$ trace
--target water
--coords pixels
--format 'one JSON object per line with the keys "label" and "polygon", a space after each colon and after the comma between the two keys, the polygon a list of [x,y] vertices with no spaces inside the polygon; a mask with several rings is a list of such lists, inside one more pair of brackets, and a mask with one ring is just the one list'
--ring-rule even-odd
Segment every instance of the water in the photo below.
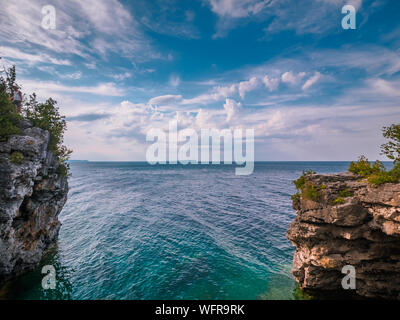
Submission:
{"label": "water", "polygon": [[301,175],[303,169],[312,169],[319,173],[339,172],[347,170],[348,162],[270,162],[256,163],[254,174],[247,176],[234,176],[234,166],[219,165],[209,166],[153,166],[143,163],[101,163],[84,162],[71,164],[71,171],[69,199],[60,216],[62,224],[57,247],[46,256],[41,265],[53,264],[57,271],[57,290],[43,290],[41,286],[41,267],[10,283],[0,294],[1,298],[16,299],[292,299],[297,298],[294,281],[290,273],[294,248],[286,238],[285,233],[295,216],[290,197],[295,191],[291,181]]}

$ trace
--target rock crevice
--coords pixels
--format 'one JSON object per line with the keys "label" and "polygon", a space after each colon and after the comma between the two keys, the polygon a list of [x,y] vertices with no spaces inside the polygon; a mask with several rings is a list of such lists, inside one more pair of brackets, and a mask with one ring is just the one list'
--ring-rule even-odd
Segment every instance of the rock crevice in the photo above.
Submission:
{"label": "rock crevice", "polygon": [[[293,261],[293,274],[300,287],[310,292],[316,296],[333,295],[339,298],[350,294],[355,296],[369,298],[400,299],[400,184],[386,184],[374,187],[360,180],[357,176],[347,173],[325,175],[314,174],[307,177],[308,181],[316,186],[322,186],[320,198],[316,201],[309,200],[302,197],[294,200],[293,207],[297,212],[297,216],[290,226],[287,236],[296,248]],[[356,273],[356,290],[344,290],[342,286],[342,280],[346,275],[342,273],[342,268],[347,265],[354,266]],[[340,203],[334,203],[344,189],[348,195],[341,199]]]}
{"label": "rock crevice", "polygon": [[[68,186],[67,177],[58,174],[59,159],[48,150],[50,136],[47,131],[33,127],[28,121],[21,121],[19,125],[22,131],[21,135],[11,136],[7,142],[0,142],[0,285],[10,278],[25,272],[37,266],[46,250],[56,242],[61,224],[57,218],[67,200]],[[12,155],[16,153],[23,158],[18,161],[12,160]]]}

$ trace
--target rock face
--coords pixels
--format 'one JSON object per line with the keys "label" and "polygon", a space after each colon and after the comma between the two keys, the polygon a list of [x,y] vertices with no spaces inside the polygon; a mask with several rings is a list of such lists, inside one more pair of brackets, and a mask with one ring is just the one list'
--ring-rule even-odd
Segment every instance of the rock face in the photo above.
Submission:
{"label": "rock face", "polygon": [[[296,248],[293,261],[293,274],[300,287],[312,293],[317,297],[327,294],[339,298],[352,294],[356,297],[392,299],[400,299],[400,184],[386,184],[376,187],[371,186],[349,173],[328,175],[319,175],[315,174],[308,177],[308,181],[317,186],[322,186],[318,201],[306,200],[303,196],[293,202],[293,207],[297,211],[297,215],[286,234]],[[356,290],[344,290],[342,286],[342,280],[346,275],[341,272],[344,265],[350,265],[354,267],[356,272]],[[347,197],[337,200],[340,193],[345,193]]]}
{"label": "rock face", "polygon": [[[29,122],[21,121],[19,125],[23,134],[10,137],[7,142],[0,142],[0,285],[9,278],[27,271],[37,266],[41,259],[44,252],[56,241],[61,224],[58,220],[58,216],[66,202],[68,190],[67,177],[57,174],[58,164],[58,158],[48,151],[49,133],[41,129],[33,127]],[[23,155],[22,161],[10,161],[10,155]]]}

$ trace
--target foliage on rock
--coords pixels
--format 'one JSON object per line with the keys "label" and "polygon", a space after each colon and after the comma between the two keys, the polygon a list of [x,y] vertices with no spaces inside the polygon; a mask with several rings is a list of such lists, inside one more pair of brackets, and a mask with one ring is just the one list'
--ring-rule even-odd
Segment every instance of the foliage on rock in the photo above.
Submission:
{"label": "foliage on rock", "polygon": [[15,82],[15,67],[8,70],[4,70],[6,77],[0,76],[0,142],[6,141],[11,135],[20,134],[21,130],[16,126],[18,122],[21,118],[17,113],[14,106],[9,98],[12,92],[12,87]]}
{"label": "foliage on rock", "polygon": [[16,165],[20,165],[23,161],[24,158],[22,153],[20,152],[13,152],[9,157],[11,163],[15,164]]}
{"label": "foliage on rock", "polygon": [[297,202],[300,201],[301,197],[317,202],[319,201],[322,195],[321,191],[326,187],[324,185],[320,185],[318,186],[313,183],[307,178],[316,173],[311,170],[307,170],[309,171],[303,171],[303,173],[298,179],[293,181],[293,183],[298,191],[295,195],[292,196],[292,200]]}
{"label": "foliage on rock", "polygon": [[351,162],[348,170],[353,173],[362,177],[366,179],[368,183],[377,186],[386,183],[397,183],[400,178],[400,163],[395,161],[394,167],[387,172],[382,162],[378,160],[372,164],[368,160],[365,156],[361,156],[357,162]]}
{"label": "foliage on rock", "polygon": [[26,113],[26,118],[36,127],[46,130],[50,133],[50,139],[48,149],[58,156],[60,161],[60,169],[59,173],[63,175],[68,175],[69,167],[67,161],[71,155],[72,151],[63,145],[64,134],[67,126],[65,117],[61,115],[57,106],[57,102],[50,97],[45,103],[39,103],[35,94],[32,94],[27,104]]}

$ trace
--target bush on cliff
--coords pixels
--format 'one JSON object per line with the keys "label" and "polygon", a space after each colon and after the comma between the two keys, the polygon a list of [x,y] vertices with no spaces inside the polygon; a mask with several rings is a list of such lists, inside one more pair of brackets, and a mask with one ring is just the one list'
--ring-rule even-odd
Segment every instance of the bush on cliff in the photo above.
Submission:
{"label": "bush on cliff", "polygon": [[386,183],[396,183],[400,181],[400,124],[392,124],[391,126],[383,128],[383,136],[390,140],[386,143],[381,145],[381,153],[393,161],[393,168],[387,172],[382,162],[378,160],[375,163],[371,164],[365,156],[361,156],[357,162],[351,162],[348,171],[365,178],[371,185],[380,185]]}
{"label": "bush on cliff", "polygon": [[317,186],[311,182],[309,181],[308,177],[313,174],[315,174],[316,173],[311,170],[307,171],[303,171],[303,173],[298,179],[293,181],[293,183],[298,191],[295,195],[292,196],[292,201],[296,202],[300,201],[301,196],[302,197],[316,202],[320,200],[322,195],[321,192],[326,187],[323,185]]}
{"label": "bush on cliff", "polygon": [[22,163],[24,158],[22,153],[20,152],[13,152],[9,157],[11,163],[18,165]]}
{"label": "bush on cliff", "polygon": [[48,149],[59,157],[60,164],[58,173],[62,175],[68,175],[69,167],[67,161],[72,153],[73,152],[63,145],[64,134],[67,126],[65,117],[61,115],[57,106],[57,102],[51,98],[47,99],[44,104],[37,101],[36,94],[32,94],[30,98],[25,111],[26,113],[26,118],[36,127],[49,131],[50,135],[50,139]]}
{"label": "bush on cliff", "polygon": [[367,158],[362,155],[357,162],[351,162],[348,170],[351,172],[364,178],[366,178],[367,182],[373,185],[380,185],[386,183],[397,183],[400,178],[400,166],[396,163],[391,171],[386,171],[383,163],[378,160],[371,165]]}
{"label": "bush on cliff", "polygon": [[[22,133],[21,131],[16,125],[21,118],[17,113],[14,106],[9,99],[9,86],[14,83],[12,79],[4,78],[1,75],[0,80],[0,142],[3,142],[7,140],[9,136]],[[7,75],[9,74],[13,75],[12,71],[13,69],[15,73],[15,68],[7,71]]]}
{"label": "bush on cliff", "polygon": [[384,166],[382,162],[378,160],[374,163],[371,166],[371,164],[366,157],[362,155],[363,156],[360,156],[357,162],[351,162],[348,171],[360,176],[365,177],[382,171],[385,170]]}

